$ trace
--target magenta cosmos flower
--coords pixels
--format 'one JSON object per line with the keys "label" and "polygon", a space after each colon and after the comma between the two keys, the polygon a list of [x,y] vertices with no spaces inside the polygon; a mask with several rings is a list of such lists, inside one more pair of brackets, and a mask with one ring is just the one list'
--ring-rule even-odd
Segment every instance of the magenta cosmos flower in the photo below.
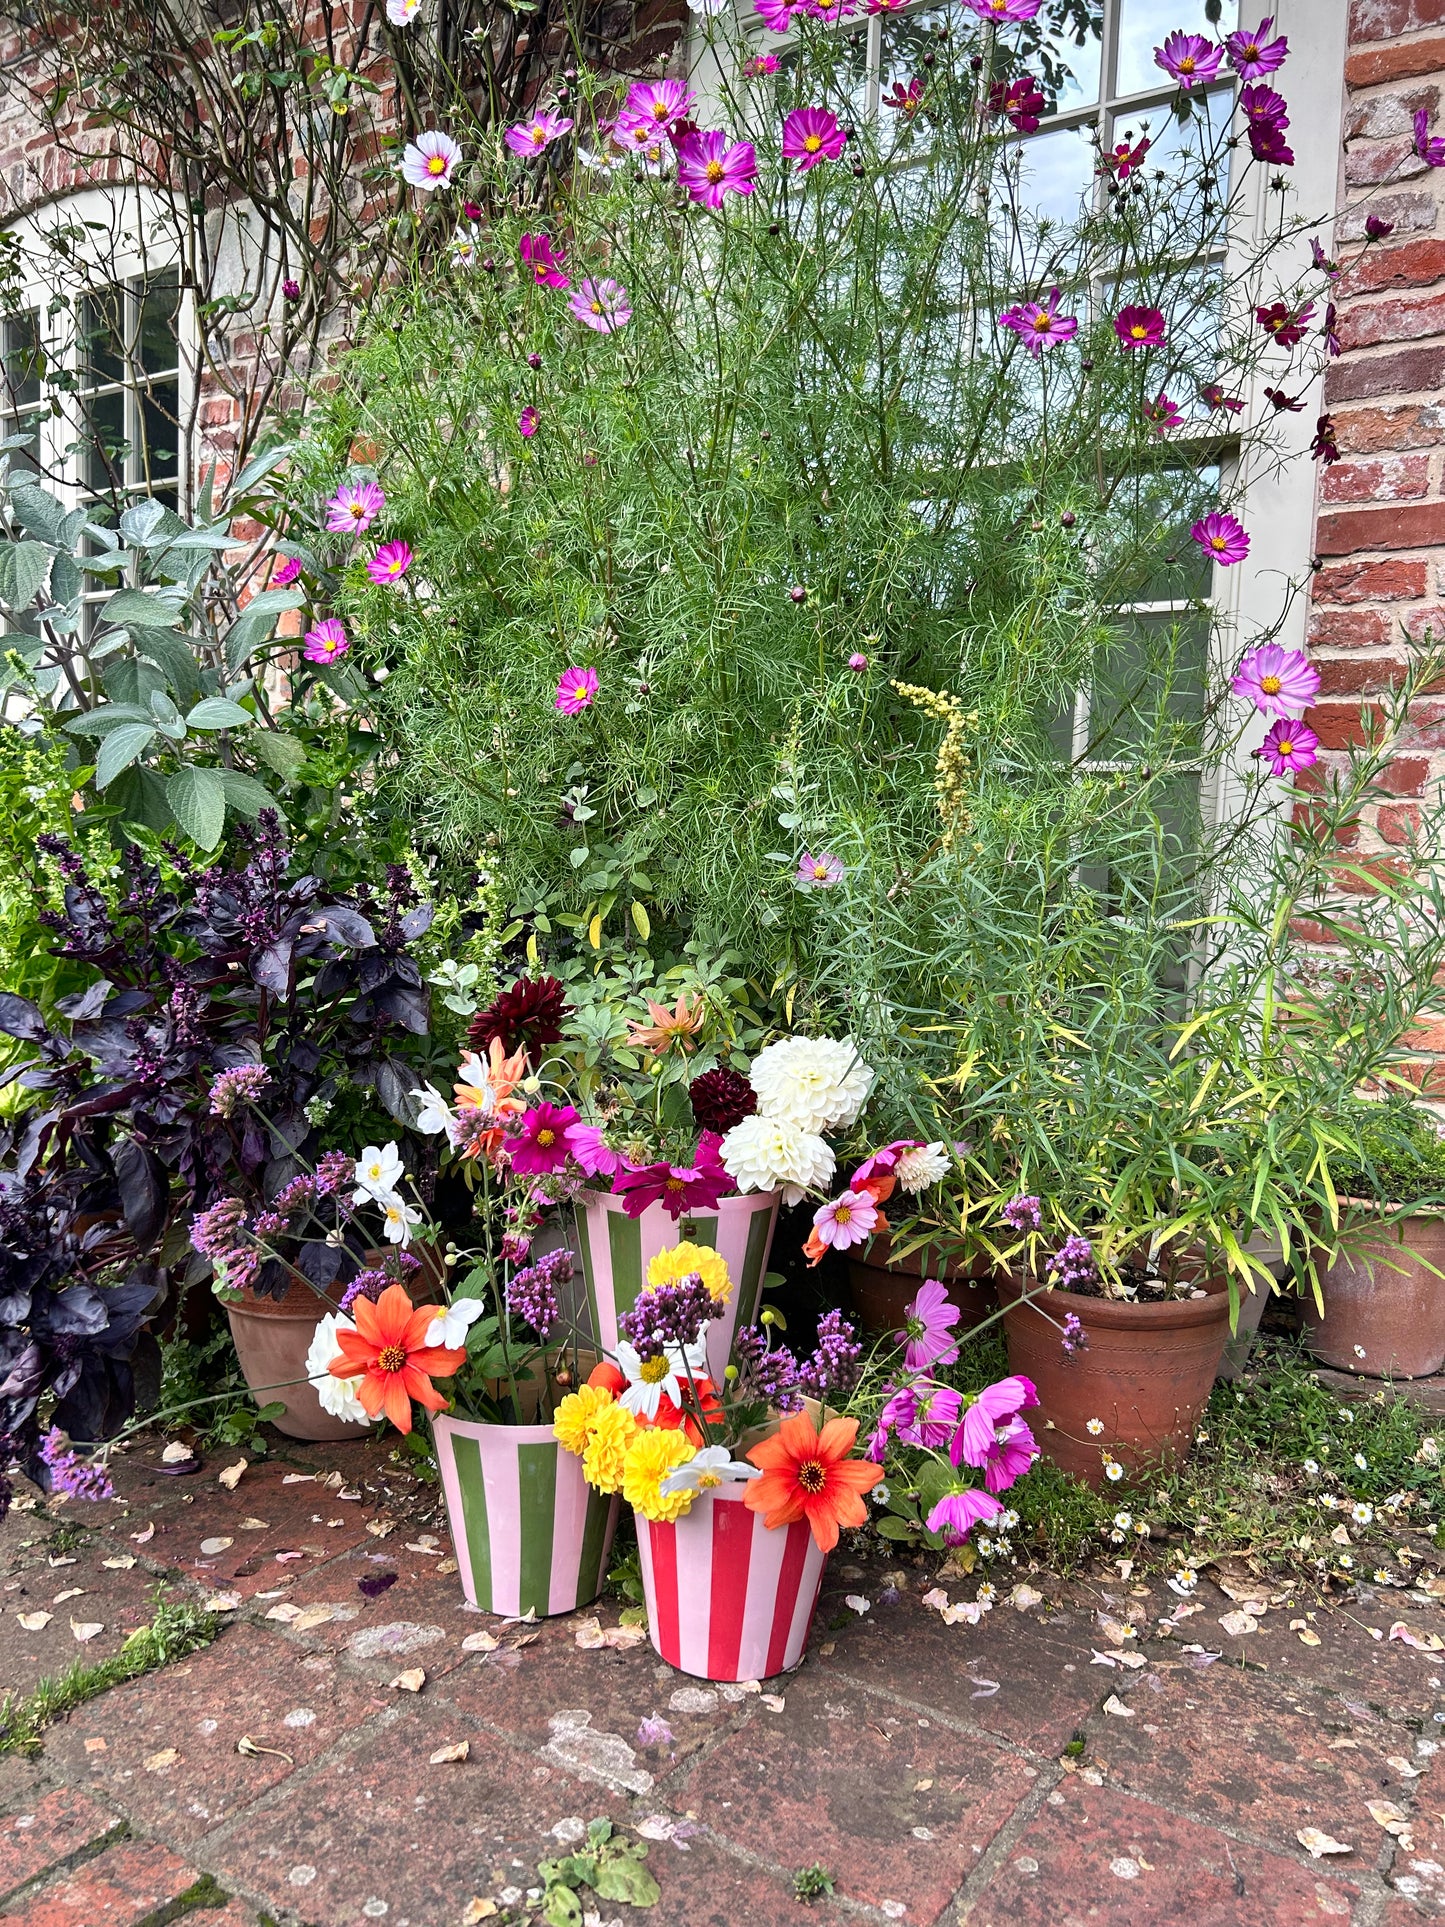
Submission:
{"label": "magenta cosmos flower", "polygon": [[384,506],[386,496],[376,482],[368,481],[357,485],[342,485],[325,504],[327,515],[326,527],[329,532],[359,534],[366,531]]}
{"label": "magenta cosmos flower", "polygon": [[288,557],[283,560],[272,575],[270,587],[279,588],[288,586],[298,578],[302,571],[301,561],[295,557]]}
{"label": "magenta cosmos flower", "polygon": [[626,1159],[608,1145],[600,1127],[579,1123],[569,1127],[566,1135],[570,1154],[586,1175],[611,1177],[627,1167]]}
{"label": "magenta cosmos flower", "polygon": [[1260,79],[1278,70],[1288,54],[1288,40],[1283,35],[1271,41],[1266,39],[1274,25],[1274,16],[1266,16],[1253,32],[1238,30],[1228,35],[1225,45],[1230,65],[1242,80],[1251,81]]}
{"label": "magenta cosmos flower", "polygon": [[964,0],[969,9],[982,20],[994,24],[1008,24],[1032,21],[1040,10],[1042,0]]}
{"label": "magenta cosmos flower", "polygon": [[1429,114],[1427,109],[1423,108],[1416,111],[1413,121],[1415,153],[1432,168],[1445,167],[1445,138],[1429,135]]}
{"label": "magenta cosmos flower", "polygon": [[999,80],[991,86],[988,100],[989,112],[1007,118],[1016,131],[1026,133],[1037,132],[1041,117],[1046,109],[1046,98],[1037,80],[1026,73],[1007,83]]}
{"label": "magenta cosmos flower", "polygon": [[1304,711],[1319,693],[1321,678],[1319,670],[1310,664],[1302,652],[1271,643],[1263,645],[1248,653],[1241,661],[1231,682],[1231,688],[1236,695],[1247,698],[1266,715],[1285,716]]}
{"label": "magenta cosmos flower", "polygon": [[1045,347],[1069,340],[1077,333],[1079,324],[1077,318],[1059,313],[1060,290],[1055,287],[1050,290],[1046,303],[1028,302],[1019,304],[1000,315],[998,325],[1013,332],[1021,339],[1031,355],[1038,359]]}
{"label": "magenta cosmos flower", "polygon": [[335,661],[348,652],[350,644],[342,623],[333,616],[319,621],[305,634],[303,653],[306,660],[325,665]]}
{"label": "magenta cosmos flower", "polygon": [[780,63],[777,56],[770,53],[752,56],[746,63],[743,70],[746,78],[758,79],[770,76],[778,71]]}
{"label": "magenta cosmos flower", "polygon": [[713,209],[720,207],[725,193],[752,194],[756,181],[756,157],[753,145],[745,141],[729,146],[725,134],[715,131],[689,133],[678,149],[678,180],[693,200]]}
{"label": "magenta cosmos flower", "polygon": [[944,1450],[959,1423],[962,1411],[962,1394],[923,1377],[901,1388],[886,1404],[880,1416],[880,1427],[885,1431],[896,1431],[901,1442],[933,1450]]}
{"label": "magenta cosmos flower", "polygon": [[859,672],[866,671],[869,665],[869,658],[863,652],[854,652],[847,658],[847,666],[850,671]]}
{"label": "magenta cosmos flower", "polygon": [[590,667],[574,666],[565,670],[559,680],[554,701],[555,708],[565,714],[574,715],[591,706],[597,694],[598,678],[596,670]]}
{"label": "magenta cosmos flower", "polygon": [[512,151],[527,159],[540,154],[554,141],[570,131],[574,124],[572,120],[544,111],[507,129],[504,135],[505,142]]}
{"label": "magenta cosmos flower", "polygon": [[1194,523],[1190,531],[1192,538],[1211,559],[1223,566],[1231,566],[1242,561],[1249,553],[1250,539],[1243,527],[1233,515],[1221,512],[1213,512]]}
{"label": "magenta cosmos flower", "polygon": [[961,1316],[960,1309],[949,1300],[945,1286],[936,1280],[926,1280],[905,1312],[905,1329],[894,1337],[905,1346],[905,1365],[911,1371],[925,1370],[936,1364],[951,1364],[958,1358],[959,1344],[950,1331]]}
{"label": "magenta cosmos flower", "polygon": [[1003,1510],[998,1500],[986,1492],[976,1488],[967,1488],[945,1495],[931,1509],[926,1522],[929,1531],[944,1533],[951,1544],[962,1543],[974,1525],[991,1523]]}
{"label": "magenta cosmos flower", "polygon": [[815,1214],[813,1222],[819,1243],[841,1251],[866,1241],[878,1224],[878,1208],[869,1194],[848,1190],[836,1199],[824,1204]]}
{"label": "magenta cosmos flower", "polygon": [[1200,397],[1212,411],[1222,410],[1228,413],[1236,414],[1242,412],[1245,405],[1242,399],[1229,396],[1219,383],[1208,383],[1200,386],[1198,392]]}
{"label": "magenta cosmos flower", "polygon": [[966,1463],[984,1471],[987,1488],[994,1493],[1003,1491],[1028,1469],[1037,1450],[1031,1430],[1018,1416],[1020,1411],[1039,1405],[1037,1390],[1032,1381],[1022,1376],[1011,1376],[985,1389],[966,1410],[949,1449],[954,1465]]}
{"label": "magenta cosmos flower", "polygon": [[1308,769],[1318,758],[1318,735],[1308,725],[1298,720],[1281,719],[1272,725],[1260,747],[1254,754],[1267,762],[1273,775],[1280,776]]}
{"label": "magenta cosmos flower", "polygon": [[439,130],[428,130],[404,148],[401,167],[403,180],[426,193],[447,187],[462,157],[461,147],[449,136]]}
{"label": "magenta cosmos flower", "polygon": [[649,1205],[659,1201],[675,1222],[686,1211],[715,1208],[721,1198],[733,1191],[733,1180],[721,1164],[717,1150],[720,1139],[713,1133],[702,1133],[692,1167],[679,1167],[663,1162],[622,1173],[614,1179],[613,1192],[624,1199],[624,1214],[639,1218]]}
{"label": "magenta cosmos flower", "polygon": [[570,284],[569,278],[560,272],[566,254],[560,249],[555,249],[549,237],[543,233],[524,233],[521,238],[519,250],[522,261],[531,271],[536,284],[565,290]]}
{"label": "magenta cosmos flower", "polygon": [[662,133],[687,116],[695,104],[695,96],[681,80],[664,79],[656,82],[645,81],[637,82],[630,88],[622,110],[625,115],[648,122],[656,132]]}
{"label": "magenta cosmos flower", "polygon": [[1131,351],[1156,346],[1162,343],[1165,337],[1165,321],[1162,312],[1156,308],[1137,305],[1128,305],[1122,309],[1115,319],[1114,326],[1117,337],[1124,348]]}
{"label": "magenta cosmos flower", "polygon": [[1224,49],[1215,45],[1202,35],[1175,31],[1167,36],[1162,47],[1154,50],[1155,63],[1173,78],[1184,90],[1190,90],[1196,82],[1208,82],[1216,79],[1223,57]]}
{"label": "magenta cosmos flower", "polygon": [[611,333],[626,324],[632,314],[626,289],[614,279],[606,278],[599,280],[585,280],[579,284],[568,305],[570,312],[584,325],[600,333]]}
{"label": "magenta cosmos flower", "polygon": [[538,410],[533,406],[527,405],[521,412],[518,419],[518,426],[519,432],[524,439],[531,439],[536,433],[539,422]]}
{"label": "magenta cosmos flower", "polygon": [[796,887],[805,891],[832,888],[842,881],[847,872],[840,858],[831,853],[821,852],[815,856],[807,851],[803,851],[794,879]]}
{"label": "magenta cosmos flower", "polygon": [[570,1154],[567,1132],[581,1120],[572,1106],[559,1106],[543,1101],[523,1115],[518,1134],[507,1139],[512,1169],[518,1175],[544,1175],[554,1173],[564,1166]]}
{"label": "magenta cosmos flower", "polygon": [[1153,402],[1146,402],[1143,407],[1144,418],[1150,425],[1154,433],[1161,436],[1178,424],[1182,418],[1182,410],[1166,393],[1161,392]]}
{"label": "magenta cosmos flower", "polygon": [[385,586],[394,583],[406,575],[413,558],[409,545],[402,539],[379,546],[375,554],[366,565],[368,577],[374,585]]}
{"label": "magenta cosmos flower", "polygon": [[755,0],[755,10],[772,32],[784,33],[789,30],[794,15],[803,11],[801,0]]}
{"label": "magenta cosmos flower", "polygon": [[784,159],[797,161],[799,172],[807,171],[824,159],[836,159],[843,153],[847,137],[832,110],[810,107],[793,110],[785,120],[782,139],[782,152]]}

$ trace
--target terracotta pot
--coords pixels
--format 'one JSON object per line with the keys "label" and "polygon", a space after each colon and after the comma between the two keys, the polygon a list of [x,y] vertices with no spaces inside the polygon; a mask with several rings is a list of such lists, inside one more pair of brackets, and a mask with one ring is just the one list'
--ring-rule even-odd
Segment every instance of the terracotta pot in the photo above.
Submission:
{"label": "terracotta pot", "polygon": [[325,1301],[309,1288],[294,1281],[282,1299],[259,1297],[247,1289],[241,1302],[225,1307],[245,1380],[261,1405],[279,1401],[286,1409],[273,1423],[287,1436],[312,1441],[336,1441],[365,1438],[368,1428],[328,1415],[306,1377],[305,1361],[318,1321],[341,1297],[340,1287]]}
{"label": "terracotta pot", "polygon": [[1429,1377],[1445,1366],[1445,1258],[1445,1215],[1421,1215],[1402,1218],[1371,1236],[1369,1242],[1339,1256],[1319,1278],[1325,1309],[1322,1317],[1311,1299],[1306,1299],[1303,1324],[1306,1344],[1314,1357],[1324,1364],[1364,1377]]}
{"label": "terracotta pot", "polygon": [[[1106,1451],[1132,1474],[1163,1457],[1186,1457],[1212,1387],[1229,1332],[1229,1297],[1223,1278],[1202,1280],[1206,1298],[1160,1303],[1139,1303],[1094,1298],[1057,1289],[1040,1295],[1048,1316],[1022,1301],[1024,1283],[1008,1274],[999,1277],[1011,1369],[1036,1383],[1041,1408],[1026,1415],[1045,1456],[1098,1489],[1105,1483],[1103,1460]],[[1062,1351],[1060,1327],[1069,1312],[1080,1318],[1087,1340],[1087,1348],[1070,1358]],[[1104,1430],[1091,1435],[1087,1422],[1101,1419]]]}
{"label": "terracotta pot", "polygon": [[961,1336],[971,1331],[999,1308],[993,1272],[970,1273],[942,1261],[939,1252],[926,1246],[898,1259],[892,1258],[892,1242],[888,1232],[878,1232],[847,1262],[851,1308],[866,1331],[875,1334],[902,1330],[905,1311],[925,1278],[932,1277],[948,1284],[952,1300],[963,1313],[955,1330]]}

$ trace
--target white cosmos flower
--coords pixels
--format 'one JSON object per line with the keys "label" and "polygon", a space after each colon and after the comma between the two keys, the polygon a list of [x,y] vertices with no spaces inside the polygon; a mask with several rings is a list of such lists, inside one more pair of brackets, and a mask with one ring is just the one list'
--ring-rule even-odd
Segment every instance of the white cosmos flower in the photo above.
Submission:
{"label": "white cosmos flower", "polygon": [[425,1083],[412,1096],[417,1105],[415,1128],[424,1135],[431,1135],[446,1132],[453,1121],[454,1114],[443,1095],[430,1083]]}
{"label": "white cosmos flower", "polygon": [[713,1489],[727,1482],[746,1482],[762,1477],[762,1469],[733,1459],[728,1447],[714,1444],[698,1451],[691,1460],[666,1475],[660,1484],[662,1493],[669,1496],[682,1491],[698,1492]]}
{"label": "white cosmos flower", "polygon": [[894,1175],[901,1190],[914,1196],[947,1176],[951,1168],[951,1161],[941,1140],[903,1152],[899,1155],[894,1166]]}
{"label": "white cosmos flower", "polygon": [[451,258],[456,265],[469,268],[475,265],[478,259],[477,231],[475,226],[458,227],[450,244]]}
{"label": "white cosmos flower", "polygon": [[305,1370],[324,1410],[335,1418],[365,1425],[371,1422],[357,1395],[361,1378],[342,1379],[332,1376],[329,1370],[330,1362],[340,1354],[337,1333],[356,1329],[351,1320],[340,1314],[327,1314],[318,1322],[307,1354]]}
{"label": "white cosmos flower", "polygon": [[782,1119],[755,1114],[739,1122],[724,1136],[718,1155],[741,1192],[782,1190],[786,1204],[796,1204],[807,1191],[823,1191],[837,1169],[834,1154],[823,1138]]}
{"label": "white cosmos flower", "polygon": [[370,1201],[378,1202],[395,1193],[405,1174],[403,1161],[395,1141],[390,1141],[383,1147],[367,1146],[355,1166],[354,1181],[358,1188],[352,1199],[354,1206]]}
{"label": "white cosmos flower", "polygon": [[707,1373],[705,1341],[700,1340],[688,1347],[668,1346],[663,1354],[644,1359],[629,1342],[619,1341],[617,1347],[617,1363],[628,1382],[618,1401],[637,1417],[655,1421],[663,1398],[681,1408],[689,1374],[695,1381]]}
{"label": "white cosmos flower", "polygon": [[463,1298],[455,1301],[438,1316],[433,1319],[426,1332],[424,1341],[427,1346],[442,1346],[453,1349],[465,1346],[469,1327],[485,1313],[485,1306],[480,1300]]}
{"label": "white cosmos flower", "polygon": [[863,1062],[851,1037],[842,1040],[788,1037],[766,1047],[753,1061],[748,1077],[758,1097],[759,1114],[766,1118],[791,1123],[800,1131],[814,1134],[851,1125],[859,1114],[875,1079],[872,1069]]}
{"label": "white cosmos flower", "polygon": [[386,0],[386,17],[392,25],[400,26],[409,24],[420,12],[422,0]]}
{"label": "white cosmos flower", "polygon": [[393,1192],[372,1200],[382,1211],[384,1220],[383,1231],[388,1242],[405,1246],[410,1240],[412,1227],[423,1221],[420,1209],[407,1205],[399,1193]]}
{"label": "white cosmos flower", "polygon": [[402,179],[424,193],[447,187],[462,157],[462,149],[451,137],[439,130],[427,130],[404,148],[401,166]]}

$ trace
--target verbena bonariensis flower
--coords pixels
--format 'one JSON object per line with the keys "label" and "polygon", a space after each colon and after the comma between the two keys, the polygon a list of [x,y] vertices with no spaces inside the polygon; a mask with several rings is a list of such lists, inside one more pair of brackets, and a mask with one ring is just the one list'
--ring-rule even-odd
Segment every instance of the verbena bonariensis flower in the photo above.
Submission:
{"label": "verbena bonariensis flower", "polygon": [[632,85],[624,102],[623,113],[649,122],[657,132],[663,132],[690,113],[695,103],[695,96],[682,80],[668,78],[657,81],[639,81]]}
{"label": "verbena bonariensis flower", "polygon": [[848,136],[830,109],[809,107],[793,110],[785,119],[782,140],[782,152],[784,159],[797,161],[799,173],[808,171],[823,160],[836,159],[843,153]]}
{"label": "verbena bonariensis flower", "polygon": [[756,157],[753,145],[745,141],[729,145],[725,133],[711,131],[690,133],[678,148],[678,180],[694,201],[714,209],[720,207],[725,193],[752,194],[756,183]]}
{"label": "verbena bonariensis flower", "polygon": [[1030,1467],[1037,1450],[1031,1430],[1018,1416],[1020,1411],[1039,1405],[1037,1390],[1031,1380],[1015,1375],[997,1382],[982,1391],[966,1410],[949,1448],[954,1465],[965,1463],[984,1471],[987,1489],[995,1494],[1006,1489]]}
{"label": "verbena bonariensis flower", "polygon": [[1215,511],[1193,523],[1190,536],[1210,558],[1222,566],[1232,566],[1244,560],[1250,551],[1250,538],[1233,514]]}
{"label": "verbena bonariensis flower", "polygon": [[1078,318],[1059,313],[1060,289],[1053,287],[1044,303],[1024,302],[1006,310],[999,316],[998,325],[1015,333],[1034,357],[1038,358],[1045,347],[1068,341],[1078,332]]}
{"label": "verbena bonariensis flower", "polygon": [[234,1114],[237,1106],[255,1102],[269,1082],[269,1073],[263,1065],[253,1063],[239,1066],[222,1072],[214,1079],[209,1092],[209,1108],[212,1115],[229,1118]]}
{"label": "verbena bonariensis flower", "polygon": [[507,1307],[546,1342],[560,1315],[557,1288],[572,1277],[574,1266],[570,1249],[563,1247],[544,1256],[531,1266],[514,1274],[507,1287]]}
{"label": "verbena bonariensis flower", "polygon": [[801,1409],[804,1395],[800,1382],[800,1366],[790,1349],[784,1346],[771,1347],[764,1331],[754,1325],[738,1332],[734,1344],[734,1361],[739,1369],[738,1392],[743,1402],[762,1402],[786,1413]]}
{"label": "verbena bonariensis flower", "polygon": [[1415,153],[1431,168],[1445,167],[1445,138],[1429,135],[1429,110],[1422,107],[1416,111],[1413,121]]}
{"label": "verbena bonariensis flower", "polygon": [[816,1347],[812,1356],[801,1368],[798,1382],[809,1395],[825,1401],[831,1396],[839,1399],[846,1398],[857,1386],[862,1370],[862,1348],[854,1328],[841,1311],[834,1309],[823,1315],[818,1322]]}
{"label": "verbena bonariensis flower", "polygon": [[1288,40],[1283,35],[1271,41],[1267,37],[1274,25],[1274,16],[1266,16],[1254,31],[1238,30],[1227,36],[1225,46],[1229,63],[1240,78],[1249,81],[1256,80],[1278,70],[1288,54]]}
{"label": "verbena bonariensis flower", "polygon": [[371,480],[358,484],[342,484],[326,504],[326,530],[335,533],[364,533],[384,507],[385,497],[379,485]]}
{"label": "verbena bonariensis flower", "polygon": [[991,113],[1008,119],[1016,131],[1026,133],[1036,132],[1048,103],[1039,83],[1033,76],[1024,74],[1008,82],[995,81],[990,88],[988,106]]}
{"label": "verbena bonariensis flower", "polygon": [[626,289],[613,278],[605,278],[598,280],[588,279],[579,284],[568,305],[570,312],[584,325],[600,333],[612,333],[626,324],[632,313]]}
{"label": "verbena bonariensis flower", "polygon": [[541,154],[554,141],[571,131],[574,123],[570,118],[560,117],[550,112],[543,111],[507,129],[504,135],[505,144],[515,153],[529,159]]}
{"label": "verbena bonariensis flower", "polygon": [[1072,1234],[1054,1255],[1050,1269],[1050,1280],[1065,1291],[1096,1282],[1098,1274],[1090,1241],[1079,1234]]}
{"label": "verbena bonariensis flower", "polygon": [[1200,34],[1176,31],[1167,35],[1162,47],[1155,49],[1155,62],[1186,91],[1192,89],[1196,82],[1205,83],[1216,79],[1225,51]]}
{"label": "verbena bonariensis flower", "polygon": [[1036,1195],[1020,1194],[1009,1200],[1001,1207],[1000,1216],[1015,1231],[1038,1230],[1042,1223],[1041,1201]]}
{"label": "verbena bonariensis flower", "polygon": [[39,1455],[49,1474],[52,1490],[86,1501],[101,1501],[115,1497],[114,1488],[104,1467],[77,1455],[57,1428],[52,1427],[40,1444]]}
{"label": "verbena bonariensis flower", "polygon": [[566,256],[563,251],[555,248],[546,233],[524,233],[521,238],[519,251],[522,261],[531,272],[536,284],[562,289],[570,285],[569,278],[560,271]]}
{"label": "verbena bonariensis flower", "polygon": [[722,1306],[698,1274],[690,1274],[675,1284],[666,1284],[643,1290],[628,1313],[618,1317],[618,1331],[644,1358],[664,1353],[669,1347],[686,1348],[697,1343],[707,1324],[721,1313]]}
{"label": "verbena bonariensis flower", "polygon": [[1003,1509],[998,1500],[985,1491],[971,1487],[946,1494],[931,1508],[926,1523],[928,1530],[943,1533],[948,1544],[961,1544],[975,1524],[986,1524],[997,1518]]}
{"label": "verbena bonariensis flower", "polygon": [[376,586],[386,586],[394,583],[406,575],[413,559],[412,551],[406,541],[398,540],[380,546],[365,566],[369,580]]}
{"label": "verbena bonariensis flower", "polygon": [[949,1300],[946,1287],[937,1280],[925,1280],[916,1296],[905,1309],[905,1329],[895,1335],[896,1342],[905,1346],[904,1361],[908,1371],[921,1371],[938,1364],[951,1364],[957,1360],[960,1342],[951,1334],[961,1315],[959,1308]]}
{"label": "verbena bonariensis flower", "polygon": [[1251,701],[1266,715],[1283,716],[1301,712],[1311,704],[1319,691],[1321,680],[1320,671],[1309,663],[1303,652],[1269,643],[1249,652],[1241,660],[1231,682],[1232,692]]}
{"label": "verbena bonariensis flower", "polygon": [[348,652],[350,643],[342,623],[335,616],[318,620],[305,634],[303,652],[305,660],[324,665],[334,662]]}
{"label": "verbena bonariensis flower", "polygon": [[1061,1349],[1066,1363],[1070,1361],[1078,1354],[1088,1349],[1087,1333],[1078,1315],[1071,1312],[1065,1315],[1062,1326]]}
{"label": "verbena bonariensis flower", "polygon": [[[590,707],[595,700],[598,687],[598,676],[594,667],[574,666],[565,670],[559,679],[554,700],[554,707],[563,714],[574,715]],[[591,284],[583,284],[584,288]]]}
{"label": "verbena bonariensis flower", "polygon": [[1162,343],[1165,337],[1165,318],[1159,309],[1141,305],[1127,305],[1119,313],[1114,321],[1115,334],[1124,348],[1131,351],[1156,346]]}
{"label": "verbena bonariensis flower", "polygon": [[1303,339],[1315,311],[1314,302],[1307,303],[1297,310],[1291,310],[1284,301],[1256,307],[1256,320],[1264,331],[1273,337],[1280,346],[1288,348],[1296,345]]}
{"label": "verbena bonariensis flower", "polygon": [[1303,721],[1282,719],[1272,726],[1255,755],[1267,763],[1273,775],[1282,776],[1309,768],[1318,758],[1318,735]]}
{"label": "verbena bonariensis flower", "polygon": [[462,158],[462,149],[450,136],[438,130],[427,130],[404,148],[401,169],[403,178],[408,184],[425,192],[431,192],[448,186]]}

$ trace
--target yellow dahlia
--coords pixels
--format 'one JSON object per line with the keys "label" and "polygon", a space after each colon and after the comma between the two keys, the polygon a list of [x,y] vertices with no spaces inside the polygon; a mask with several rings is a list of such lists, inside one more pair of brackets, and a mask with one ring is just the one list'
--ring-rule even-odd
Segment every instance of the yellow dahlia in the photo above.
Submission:
{"label": "yellow dahlia", "polygon": [[682,1279],[694,1274],[700,1276],[715,1302],[726,1303],[732,1291],[732,1282],[726,1260],[715,1249],[684,1241],[672,1248],[658,1253],[648,1264],[648,1283],[653,1288],[680,1283]]}
{"label": "yellow dahlia", "polygon": [[596,1419],[600,1411],[613,1402],[612,1393],[607,1388],[584,1384],[579,1389],[565,1396],[558,1405],[554,1420],[554,1435],[563,1448],[577,1456],[582,1456],[587,1448]]}
{"label": "yellow dahlia", "polygon": [[636,1421],[630,1410],[608,1398],[608,1403],[597,1410],[583,1455],[583,1473],[588,1483],[598,1490],[610,1494],[622,1489],[624,1477],[624,1460],[637,1431]]}
{"label": "yellow dahlia", "polygon": [[682,1430],[639,1430],[626,1454],[622,1490],[624,1498],[647,1518],[656,1521],[673,1521],[689,1510],[694,1494],[690,1488],[671,1494],[662,1492],[662,1483],[669,1473],[692,1458],[697,1450]]}

